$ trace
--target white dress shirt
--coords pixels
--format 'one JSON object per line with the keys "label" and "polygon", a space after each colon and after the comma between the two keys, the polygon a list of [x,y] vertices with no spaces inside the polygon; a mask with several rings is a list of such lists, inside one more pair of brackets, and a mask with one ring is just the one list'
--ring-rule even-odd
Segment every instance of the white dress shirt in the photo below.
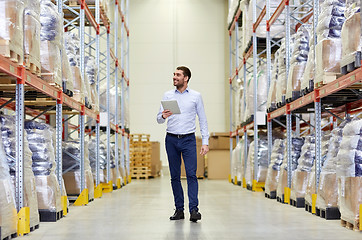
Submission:
{"label": "white dress shirt", "polygon": [[[167,123],[167,127],[166,132],[174,134],[183,134],[194,133],[196,130],[196,115],[198,115],[203,145],[208,145],[209,141],[209,137],[208,126],[202,98],[200,93],[196,91],[186,88],[186,90],[182,93],[177,90],[178,89],[168,91],[165,93],[162,100],[177,100],[181,113],[182,114],[174,114],[167,118],[168,119]],[[157,121],[160,125],[166,121],[162,116],[163,108],[161,104],[159,112],[157,115]]]}

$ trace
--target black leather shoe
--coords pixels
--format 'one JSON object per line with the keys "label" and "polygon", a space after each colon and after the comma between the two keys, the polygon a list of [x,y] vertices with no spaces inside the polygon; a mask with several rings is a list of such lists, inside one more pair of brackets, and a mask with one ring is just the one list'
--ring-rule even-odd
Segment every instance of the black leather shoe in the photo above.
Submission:
{"label": "black leather shoe", "polygon": [[201,214],[196,210],[192,210],[190,214],[190,221],[194,222],[198,222],[196,221],[201,220]]}
{"label": "black leather shoe", "polygon": [[174,214],[172,214],[174,215],[170,217],[170,220],[178,220],[186,218],[184,216],[184,211],[182,210],[176,210]]}

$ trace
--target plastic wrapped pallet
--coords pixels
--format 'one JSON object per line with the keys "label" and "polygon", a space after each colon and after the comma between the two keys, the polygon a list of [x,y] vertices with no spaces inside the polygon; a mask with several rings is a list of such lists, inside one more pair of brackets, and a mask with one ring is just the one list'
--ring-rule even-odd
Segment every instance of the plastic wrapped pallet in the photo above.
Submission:
{"label": "plastic wrapped pallet", "polygon": [[62,54],[62,76],[63,86],[63,90],[68,90],[72,92],[74,92],[74,79],[69,61],[69,60],[64,48],[63,47]]}
{"label": "plastic wrapped pallet", "polygon": [[275,56],[272,70],[271,77],[271,81],[269,90],[268,94],[267,103],[267,109],[271,111],[274,111],[272,110],[276,109],[276,95],[278,79],[278,62],[280,50],[278,49],[275,54]]}
{"label": "plastic wrapped pallet", "polygon": [[290,198],[295,201],[300,198],[304,199],[307,186],[308,185],[309,175],[314,164],[315,158],[315,138],[313,135],[305,137],[305,142],[303,146],[301,151],[301,155],[298,161],[298,165],[295,171],[292,179],[291,192]]}
{"label": "plastic wrapped pallet", "polygon": [[47,124],[42,123],[38,123],[34,121],[26,121],[24,124],[24,128],[27,133],[27,137],[29,144],[29,148],[32,153],[32,171],[34,172],[36,185],[36,191],[38,198],[38,207],[40,211],[54,212],[58,212],[62,210],[61,199],[61,193],[59,183],[55,174],[55,152],[54,148],[55,142],[54,143],[55,130]]}
{"label": "plastic wrapped pallet", "polygon": [[42,78],[47,81],[55,84],[62,87],[62,81],[61,72],[62,74],[61,63],[60,49],[62,42],[62,37],[63,29],[62,18],[57,11],[57,7],[49,0],[41,0],[40,11],[40,21],[41,25],[40,38],[40,59],[42,70]]}
{"label": "plastic wrapped pallet", "polygon": [[[80,143],[78,139],[73,141],[68,141],[64,142],[62,147],[63,151],[62,155],[63,159],[63,176],[67,193],[69,195],[79,195],[81,192],[81,177],[80,166],[79,162],[81,153],[80,152]],[[92,171],[90,165],[88,150],[88,145],[89,144],[85,143],[84,150],[84,172],[85,184],[84,188],[88,188],[88,196],[89,200],[94,199],[94,184]]]}
{"label": "plastic wrapped pallet", "polygon": [[[30,226],[33,227],[39,224],[38,203],[35,187],[36,186],[35,181],[34,175],[32,169],[32,156],[27,139],[27,135],[25,132],[23,155],[24,153],[24,169],[23,171],[25,180],[23,185],[24,189],[24,206],[29,207],[30,211]],[[15,134],[16,130],[15,123],[15,117],[2,115],[0,117],[2,137],[3,149],[6,153],[7,160],[10,171],[12,183],[15,188],[15,175],[16,165],[15,161],[16,155],[16,138]]]}
{"label": "plastic wrapped pallet", "polygon": [[[107,150],[106,146],[103,141],[100,141],[99,149],[99,153],[100,181],[102,183],[107,183],[107,170],[106,172],[107,164]],[[88,143],[89,157],[90,164],[95,182],[96,179],[96,151],[95,153],[96,145],[96,141],[97,140],[93,139]]]}
{"label": "plastic wrapped pallet", "polygon": [[260,136],[258,140],[258,153],[256,178],[255,179],[254,170],[254,141],[250,144],[248,153],[248,157],[245,176],[246,181],[247,185],[253,186],[252,185],[253,180],[255,180],[258,182],[265,182],[267,174],[268,164],[268,144],[266,139],[265,136]]}
{"label": "plastic wrapped pallet", "polygon": [[9,172],[9,167],[7,163],[7,159],[4,150],[2,141],[0,141],[0,215],[1,239],[4,239],[9,236],[17,232],[17,221],[18,223],[17,211],[15,203],[15,192],[14,185],[12,184]]}
{"label": "plastic wrapped pallet", "polygon": [[317,32],[317,43],[315,51],[316,51],[316,76],[315,83],[319,82],[326,83],[335,79],[336,74],[340,73],[340,63],[342,56],[342,49],[341,32],[342,26],[345,20],[344,12],[345,10],[345,5],[344,1],[336,0],[332,0],[330,1],[324,1],[320,6],[321,12],[318,19]]}
{"label": "plastic wrapped pallet", "polygon": [[314,88],[314,79],[315,69],[315,65],[314,50],[315,52],[314,45],[314,36],[312,33],[309,44],[310,48],[308,55],[308,58],[303,75],[302,74],[301,84],[301,88],[302,92],[304,89],[304,93],[306,93],[313,90]]}
{"label": "plastic wrapped pallet", "polygon": [[293,101],[300,96],[301,84],[301,80],[307,63],[309,50],[309,39],[312,28],[312,25],[303,24],[298,30],[296,34],[295,39],[296,39],[294,49],[291,58],[290,66],[287,85],[286,95],[286,99]]}
{"label": "plastic wrapped pallet", "polygon": [[118,184],[122,185],[123,180],[121,174],[119,166],[120,166],[121,158],[120,152],[118,147],[118,165],[116,162],[116,156],[115,147],[114,143],[111,143],[112,155],[111,155],[113,159],[111,159],[111,164],[112,180],[113,186],[119,187],[121,187],[116,184]]}
{"label": "plastic wrapped pallet", "polygon": [[[288,183],[287,178],[288,174],[287,169],[288,169],[287,162],[287,147],[285,147],[284,154],[283,163],[281,167],[278,184],[277,189],[277,196],[281,199],[283,199],[285,187],[288,187]],[[294,137],[292,139],[291,154],[292,160],[291,158],[292,168],[292,178],[295,171],[298,165],[298,159],[300,158],[302,146],[304,145],[304,138],[300,138]]]}
{"label": "plastic wrapped pallet", "polygon": [[96,86],[97,81],[98,71],[94,57],[87,57],[86,56],[85,61],[86,69],[85,67],[87,78],[88,76],[89,88],[88,92],[89,90],[90,101],[92,105],[92,107],[96,109],[97,110],[99,110],[99,104]]}
{"label": "plastic wrapped pallet", "polygon": [[362,41],[361,34],[361,28],[360,5],[360,1],[354,0],[347,0],[347,7],[345,13],[346,20],[343,25],[341,33],[342,45],[342,54],[341,67],[342,67],[355,62],[357,52],[361,52]]}
{"label": "plastic wrapped pallet", "polygon": [[285,140],[280,139],[276,139],[273,146],[271,156],[271,161],[269,165],[268,170],[267,177],[265,183],[265,193],[271,196],[271,192],[276,192],[279,179],[280,172],[281,166],[283,162],[285,145]]}
{"label": "plastic wrapped pallet", "polygon": [[[106,86],[102,86],[101,91],[99,104],[102,109],[103,112],[106,111],[107,101],[107,95]],[[115,88],[114,86],[109,90],[110,94],[110,113],[113,115],[115,114],[116,110],[115,101],[116,101],[115,97]],[[121,118],[121,90],[122,89],[118,88],[118,104],[117,108],[118,112],[118,120],[122,119]],[[112,115],[112,118],[114,117]]]}
{"label": "plastic wrapped pallet", "polygon": [[1,28],[0,37],[0,54],[10,58],[16,59],[18,61],[23,61],[23,14],[18,14],[23,12],[24,6],[24,0],[0,0],[0,30]]}
{"label": "plastic wrapped pallet", "polygon": [[316,206],[321,209],[332,208],[336,208],[338,200],[338,185],[336,169],[337,165],[337,155],[339,151],[342,138],[343,129],[350,120],[351,119],[347,119],[338,126],[338,127],[332,130],[328,150],[320,175],[319,188],[318,186],[317,192],[318,198],[317,196]]}
{"label": "plastic wrapped pallet", "polygon": [[229,6],[229,10],[228,14],[227,21],[229,25],[233,22],[235,14],[238,9],[240,0],[231,0],[231,2]]}
{"label": "plastic wrapped pallet", "polygon": [[[242,159],[240,158],[241,156],[241,148],[245,147],[244,146],[244,142],[243,139],[241,139],[233,150],[232,153],[232,159],[231,164],[232,162],[231,169],[231,179],[234,181],[236,177],[237,181],[240,181],[241,179],[241,165]],[[233,184],[237,184],[237,182],[233,182],[235,183]]]}
{"label": "plastic wrapped pallet", "polygon": [[343,135],[339,151],[337,157],[337,167],[336,165],[338,181],[338,204],[341,215],[341,219],[353,224],[356,229],[358,228],[359,220],[359,208],[362,203],[362,192],[360,191],[362,187],[362,119],[354,119],[345,125],[343,131]]}
{"label": "plastic wrapped pallet", "polygon": [[40,71],[41,66],[40,61],[40,31],[41,27],[40,20],[40,0],[34,0],[28,1],[26,7],[24,11],[24,23],[23,27],[24,41],[24,58],[25,66],[33,71],[34,70],[32,65],[36,66]]}
{"label": "plastic wrapped pallet", "polygon": [[[308,182],[305,195],[305,202],[312,206],[312,195],[317,193],[317,191],[315,181],[315,165],[312,166],[314,167],[312,167],[309,175]],[[329,131],[322,134],[321,145],[321,165],[323,168],[326,159],[329,147],[330,137],[331,139],[331,134]]]}

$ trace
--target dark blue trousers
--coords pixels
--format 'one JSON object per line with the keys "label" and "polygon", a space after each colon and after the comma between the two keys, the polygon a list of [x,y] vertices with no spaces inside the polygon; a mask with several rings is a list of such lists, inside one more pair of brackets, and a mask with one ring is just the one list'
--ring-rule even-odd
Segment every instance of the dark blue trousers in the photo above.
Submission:
{"label": "dark blue trousers", "polygon": [[197,165],[196,144],[196,140],[194,135],[187,136],[183,138],[179,138],[175,136],[166,135],[165,143],[167,152],[170,172],[171,178],[171,184],[173,192],[174,198],[175,206],[177,210],[184,210],[184,195],[180,177],[181,175],[181,154],[184,161],[187,179],[188,192],[189,204],[189,211],[198,210],[198,183],[196,175]]}

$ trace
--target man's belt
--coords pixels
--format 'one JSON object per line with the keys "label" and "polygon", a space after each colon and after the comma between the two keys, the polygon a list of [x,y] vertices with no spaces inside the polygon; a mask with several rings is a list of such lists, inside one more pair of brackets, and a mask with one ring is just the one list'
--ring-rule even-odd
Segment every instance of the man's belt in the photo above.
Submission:
{"label": "man's belt", "polygon": [[194,135],[194,133],[182,134],[177,134],[167,133],[168,136],[177,137],[179,139],[190,136]]}

